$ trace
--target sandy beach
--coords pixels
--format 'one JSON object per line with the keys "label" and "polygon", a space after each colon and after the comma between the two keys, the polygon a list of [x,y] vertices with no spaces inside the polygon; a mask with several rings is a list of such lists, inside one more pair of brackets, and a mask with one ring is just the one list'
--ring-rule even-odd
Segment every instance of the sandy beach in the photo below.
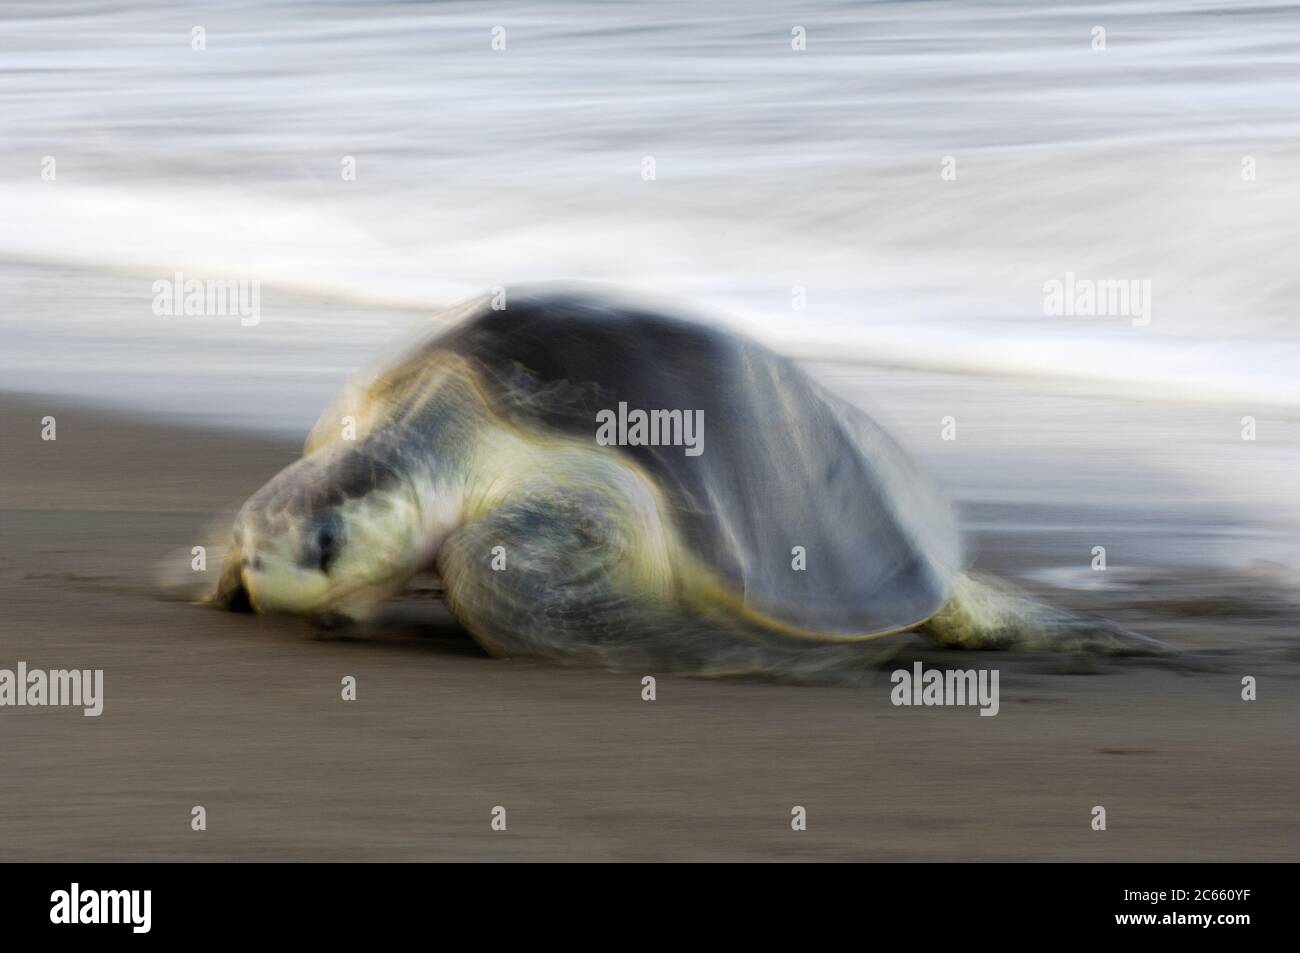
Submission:
{"label": "sandy beach", "polygon": [[[164,597],[157,580],[167,560],[183,560],[208,526],[298,452],[290,443],[9,396],[0,403],[3,442],[0,664],[104,669],[104,714],[88,719],[75,709],[9,708],[0,713],[0,741],[11,760],[0,778],[0,859],[7,860],[556,860],[1296,860],[1294,794],[1300,779],[1294,732],[1300,673],[1298,615],[1282,588],[1190,569],[1117,593],[1055,591],[1055,598],[1104,611],[1197,657],[1198,665],[1178,669],[1142,662],[941,651],[908,637],[896,664],[999,668],[1002,711],[989,719],[970,708],[893,708],[885,670],[876,689],[849,690],[661,677],[655,702],[641,701],[640,673],[621,674],[488,659],[455,627],[424,580],[375,627],[346,639],[315,632],[304,622],[224,613]],[[985,528],[979,565],[1011,574],[1051,562],[1044,533],[1016,518],[1002,536]],[[58,420],[58,440],[41,442],[39,420],[48,413]],[[1239,698],[1243,674],[1258,676],[1258,701]],[[1108,808],[1106,832],[1089,828],[1094,805]],[[357,678],[358,700],[341,701],[340,679]],[[208,830],[189,829],[194,805],[207,808]],[[789,828],[795,804],[809,812],[806,832]],[[491,809],[507,808],[507,831],[490,830]]]}

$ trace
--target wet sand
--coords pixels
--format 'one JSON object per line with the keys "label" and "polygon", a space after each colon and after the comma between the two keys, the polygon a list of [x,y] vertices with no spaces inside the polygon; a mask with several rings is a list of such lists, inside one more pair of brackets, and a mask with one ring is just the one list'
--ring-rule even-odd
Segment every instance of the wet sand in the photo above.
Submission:
{"label": "wet sand", "polygon": [[[304,622],[223,613],[160,595],[160,567],[183,568],[215,515],[231,508],[298,452],[295,443],[104,413],[49,400],[0,397],[0,667],[103,668],[106,706],[98,719],[69,708],[0,708],[0,860],[1300,860],[1300,770],[1295,731],[1300,690],[1300,616],[1288,590],[1266,573],[1236,576],[1197,567],[1164,568],[1106,591],[1039,589],[1061,601],[1103,612],[1183,649],[1196,663],[1172,668],[1145,662],[944,651],[907,637],[898,661],[1001,670],[1001,712],[989,719],[972,708],[895,708],[886,668],[873,688],[851,690],[658,676],[657,701],[642,701],[640,676],[485,658],[439,606],[427,580],[396,604],[382,624],[348,639],[315,632]],[[962,507],[985,566],[1033,583],[1060,562],[1062,509],[1043,503],[1014,512],[988,495]],[[40,417],[57,416],[58,441],[40,441]],[[1240,700],[1242,675],[1258,677],[1258,701]],[[341,701],[340,679],[356,677],[358,700]],[[1094,804],[1106,806],[1108,830],[1090,829]],[[807,831],[789,828],[794,805],[807,808]],[[194,805],[207,809],[207,831],[189,827]],[[508,830],[490,830],[491,810],[507,810]]]}

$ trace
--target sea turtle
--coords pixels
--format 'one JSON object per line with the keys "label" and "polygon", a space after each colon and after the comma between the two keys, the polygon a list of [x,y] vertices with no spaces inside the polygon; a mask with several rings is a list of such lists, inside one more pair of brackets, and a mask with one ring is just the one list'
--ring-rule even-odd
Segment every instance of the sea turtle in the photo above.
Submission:
{"label": "sea turtle", "polygon": [[962,542],[950,509],[895,442],[865,414],[828,392],[790,361],[741,336],[604,293],[566,287],[512,290],[502,302],[479,299],[462,306],[385,371],[352,384],[312,430],[303,457],[275,477],[242,507],[215,600],[228,607],[362,620],[424,568],[436,568],[452,612],[488,652],[626,667],[645,666],[704,674],[759,674],[805,681],[860,671],[893,652],[890,635],[915,629],[949,645],[1136,652],[1153,646],[1107,622],[1069,616],[963,572]]}

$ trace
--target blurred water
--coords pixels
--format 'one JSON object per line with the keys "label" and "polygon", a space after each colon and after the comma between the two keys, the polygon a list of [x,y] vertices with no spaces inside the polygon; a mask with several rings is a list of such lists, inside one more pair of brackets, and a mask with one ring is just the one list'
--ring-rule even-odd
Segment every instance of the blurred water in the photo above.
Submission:
{"label": "blurred water", "polygon": [[[1096,379],[1115,392],[1300,405],[1300,333],[1295,223],[1300,217],[1300,12],[1287,4],[1171,2],[1097,4],[985,3],[618,4],[306,3],[203,5],[41,1],[0,5],[0,258],[120,271],[140,280],[140,316],[85,331],[98,315],[6,307],[0,326],[9,341],[0,369],[15,385],[62,388],[75,368],[114,359],[127,346],[149,366],[115,388],[147,391],[149,367],[213,378],[229,373],[230,353],[195,345],[215,335],[283,366],[303,367],[303,345],[317,368],[351,365],[353,336],[338,333],[329,314],[292,314],[267,306],[257,328],[220,318],[158,318],[147,310],[149,283],[181,269],[191,278],[249,278],[304,294],[426,310],[492,285],[537,278],[590,277],[676,294],[722,308],[755,333],[802,356],[976,371]],[[1043,284],[1069,272],[1088,279],[1150,280],[1153,319],[1044,316]],[[791,49],[793,28],[806,29],[807,50]],[[956,180],[940,178],[945,155],[956,159]],[[1093,50],[1093,27],[1106,28],[1106,50]],[[356,158],[356,180],[342,178],[344,156]],[[506,50],[491,49],[496,25],[505,27]],[[42,179],[43,157],[55,158],[57,178]],[[206,50],[192,49],[193,28],[205,30]],[[1245,156],[1254,158],[1256,179],[1242,179]],[[655,159],[655,179],[642,178],[645,156]]]}

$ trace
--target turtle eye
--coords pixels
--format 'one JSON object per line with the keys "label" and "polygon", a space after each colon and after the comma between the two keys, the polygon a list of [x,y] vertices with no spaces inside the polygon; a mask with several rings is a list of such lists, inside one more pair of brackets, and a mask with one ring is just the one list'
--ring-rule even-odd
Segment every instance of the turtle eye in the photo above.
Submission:
{"label": "turtle eye", "polygon": [[324,573],[328,573],[330,567],[337,557],[341,548],[340,527],[335,519],[327,519],[316,524],[310,542],[306,562]]}

